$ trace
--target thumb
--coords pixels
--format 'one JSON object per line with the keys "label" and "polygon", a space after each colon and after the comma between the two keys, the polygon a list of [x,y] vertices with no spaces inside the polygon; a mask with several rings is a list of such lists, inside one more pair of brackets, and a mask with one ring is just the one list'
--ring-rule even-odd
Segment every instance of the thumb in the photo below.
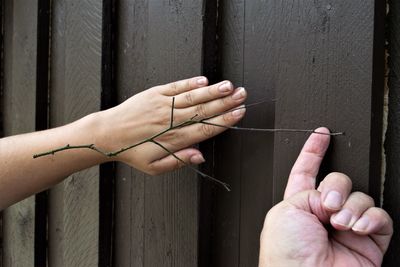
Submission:
{"label": "thumb", "polygon": [[290,205],[296,209],[301,210],[316,216],[321,223],[327,224],[330,222],[330,218],[334,211],[327,210],[324,206],[321,200],[321,193],[316,190],[307,190],[309,191],[304,191],[296,194],[289,198],[283,201]]}

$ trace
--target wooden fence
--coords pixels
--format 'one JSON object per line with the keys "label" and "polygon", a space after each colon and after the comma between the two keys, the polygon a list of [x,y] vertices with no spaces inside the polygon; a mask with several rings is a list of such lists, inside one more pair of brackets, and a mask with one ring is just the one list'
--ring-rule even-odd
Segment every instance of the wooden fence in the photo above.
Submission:
{"label": "wooden fence", "polygon": [[[22,0],[0,0],[1,18],[1,46],[0,133],[5,136],[53,127],[73,121],[89,113],[108,108],[151,86],[201,74],[207,75],[212,82],[228,79],[238,86],[245,86],[249,93],[249,103],[263,99],[265,103],[249,110],[241,126],[270,128],[313,128],[323,125],[335,130],[347,132],[345,136],[335,138],[321,172],[321,176],[330,171],[342,171],[352,177],[355,189],[370,193],[379,204],[381,200],[381,171],[383,91],[384,85],[385,1],[371,0],[319,0],[313,1],[249,0]],[[290,169],[307,135],[294,133],[280,134],[228,132],[200,145],[208,160],[202,170],[228,182],[233,190],[229,193],[201,179],[188,168],[158,177],[150,177],[122,164],[107,164],[72,175],[61,184],[6,209],[2,214],[1,266],[257,266],[259,237],[265,213],[280,199]],[[400,4],[392,0],[389,19],[390,69],[390,106],[388,138],[386,142],[388,167],[384,197],[384,205],[394,218],[396,230],[400,230],[399,163],[400,88],[398,68],[400,60],[399,29]],[[397,266],[400,237],[397,231],[386,261],[386,266]]]}

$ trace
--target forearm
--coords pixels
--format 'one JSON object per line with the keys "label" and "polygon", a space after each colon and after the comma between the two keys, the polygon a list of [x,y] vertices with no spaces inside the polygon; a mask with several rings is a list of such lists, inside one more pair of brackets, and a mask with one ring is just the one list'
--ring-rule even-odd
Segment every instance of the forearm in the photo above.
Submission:
{"label": "forearm", "polygon": [[39,153],[62,147],[68,144],[73,145],[81,145],[94,143],[101,146],[101,141],[98,136],[101,131],[100,121],[97,112],[68,125],[53,129],[39,132],[20,135],[0,139],[0,210],[33,194],[46,189],[58,183],[71,174],[78,171],[106,161],[108,158],[94,151],[87,149],[73,149],[60,152],[55,154],[34,159],[33,155]]}

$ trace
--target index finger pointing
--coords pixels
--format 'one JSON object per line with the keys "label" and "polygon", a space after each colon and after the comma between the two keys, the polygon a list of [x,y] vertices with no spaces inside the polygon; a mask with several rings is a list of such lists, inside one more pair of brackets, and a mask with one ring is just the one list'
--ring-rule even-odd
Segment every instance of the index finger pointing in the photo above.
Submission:
{"label": "index finger pointing", "polygon": [[[325,135],[317,134],[313,133],[308,139],[302,149],[299,156],[296,161],[290,173],[284,196],[284,199],[288,198],[299,192],[307,190],[315,189],[316,178],[322,161],[330,142],[330,135]],[[329,133],[329,130],[326,128],[319,128],[314,131],[322,133]]]}

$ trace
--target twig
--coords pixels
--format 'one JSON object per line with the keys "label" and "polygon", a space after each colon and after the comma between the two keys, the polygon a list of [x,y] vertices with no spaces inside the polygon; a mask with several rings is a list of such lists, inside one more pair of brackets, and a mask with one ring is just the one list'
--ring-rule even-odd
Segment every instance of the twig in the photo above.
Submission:
{"label": "twig", "polygon": [[204,173],[190,165],[181,159],[173,152],[168,149],[163,145],[155,140],[155,139],[172,130],[182,128],[191,125],[199,123],[223,128],[227,129],[247,131],[272,132],[300,132],[334,136],[343,135],[345,134],[343,132],[325,133],[313,130],[295,129],[269,129],[249,128],[216,124],[208,121],[219,116],[226,114],[233,111],[253,107],[266,102],[266,100],[246,105],[236,108],[198,120],[194,119],[198,117],[198,113],[188,120],[180,123],[174,126],[174,121],[175,97],[173,97],[172,102],[170,123],[169,127],[150,137],[142,141],[137,143],[113,152],[106,152],[96,147],[95,144],[83,145],[79,145],[75,146],[68,144],[65,146],[49,151],[33,155],[33,158],[37,158],[45,156],[52,155],[65,150],[78,149],[89,149],[108,157],[114,157],[126,151],[134,148],[148,142],[153,143],[160,147],[184,165],[188,167],[203,177],[208,179],[221,185],[228,191],[230,191],[229,185],[215,178]]}

